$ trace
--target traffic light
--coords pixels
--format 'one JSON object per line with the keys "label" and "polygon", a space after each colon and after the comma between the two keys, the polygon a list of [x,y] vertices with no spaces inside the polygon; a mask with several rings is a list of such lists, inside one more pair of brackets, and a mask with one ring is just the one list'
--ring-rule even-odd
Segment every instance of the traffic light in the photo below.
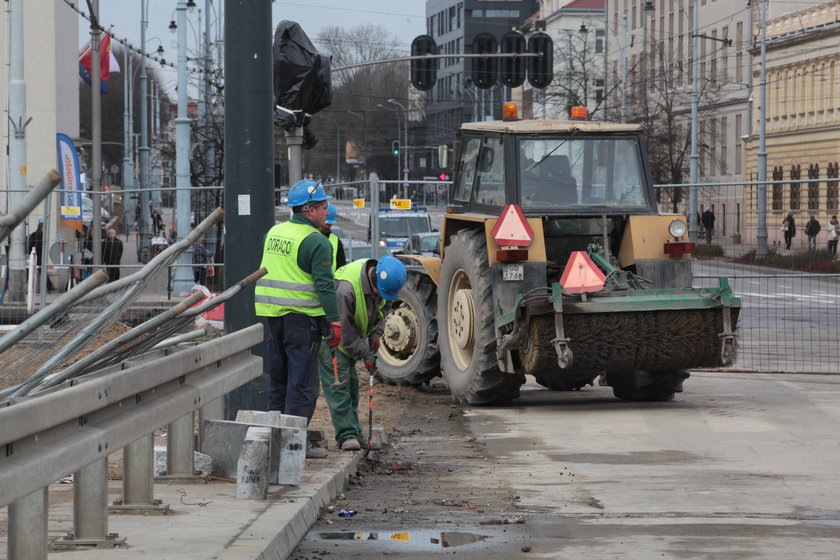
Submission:
{"label": "traffic light", "polygon": [[[412,84],[416,89],[425,91],[431,89],[434,85],[436,81],[437,59],[412,59],[410,62],[410,79]],[[411,56],[433,55],[437,54],[437,48],[435,40],[429,35],[416,36],[412,42],[411,47]]]}
{"label": "traffic light", "polygon": [[553,42],[550,36],[542,32],[538,32],[529,38],[527,44],[527,52],[541,55],[537,57],[529,57],[527,65],[528,82],[535,88],[543,89],[551,83],[553,75]]}
{"label": "traffic light", "polygon": [[[525,79],[526,67],[526,57],[501,58],[500,78],[503,85],[513,88],[522,85]],[[501,40],[500,46],[503,53],[512,53],[521,54],[525,52],[527,47],[525,38],[520,32],[512,31],[505,34]]]}
{"label": "traffic light", "polygon": [[441,172],[438,177],[440,181],[447,181],[451,178],[450,177],[449,173],[445,172]]}
{"label": "traffic light", "polygon": [[393,140],[392,143],[392,153],[395,157],[400,155],[400,144],[399,140]]}
{"label": "traffic light", "polygon": [[[478,58],[472,58],[472,78],[475,85],[480,88],[485,89],[492,87],[497,82],[498,67],[497,58],[483,57]],[[497,54],[497,41],[495,37],[489,33],[483,32],[476,35],[472,44],[472,54]]]}

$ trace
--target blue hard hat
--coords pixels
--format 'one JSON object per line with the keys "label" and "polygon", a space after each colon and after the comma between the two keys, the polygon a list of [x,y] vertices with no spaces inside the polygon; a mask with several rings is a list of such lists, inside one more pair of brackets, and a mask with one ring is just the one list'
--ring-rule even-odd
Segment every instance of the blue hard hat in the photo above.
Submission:
{"label": "blue hard hat", "polygon": [[406,271],[402,262],[391,256],[385,256],[379,259],[376,269],[377,283],[377,288],[382,298],[386,300],[392,300],[397,297],[406,280]]}
{"label": "blue hard hat", "polygon": [[293,207],[302,206],[314,202],[324,201],[333,198],[327,194],[320,183],[314,180],[308,179],[304,179],[296,183],[289,191],[287,203],[289,207]]}
{"label": "blue hard hat", "polygon": [[331,225],[336,223],[337,217],[337,212],[336,208],[332,203],[328,203],[328,212],[325,224]]}

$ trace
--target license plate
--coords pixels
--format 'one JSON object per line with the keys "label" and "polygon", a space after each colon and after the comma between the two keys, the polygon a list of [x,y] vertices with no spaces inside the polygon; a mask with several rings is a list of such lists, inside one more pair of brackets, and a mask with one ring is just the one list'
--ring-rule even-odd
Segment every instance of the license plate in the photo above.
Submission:
{"label": "license plate", "polygon": [[503,281],[520,281],[524,279],[524,265],[519,263],[514,264],[505,264],[503,270]]}

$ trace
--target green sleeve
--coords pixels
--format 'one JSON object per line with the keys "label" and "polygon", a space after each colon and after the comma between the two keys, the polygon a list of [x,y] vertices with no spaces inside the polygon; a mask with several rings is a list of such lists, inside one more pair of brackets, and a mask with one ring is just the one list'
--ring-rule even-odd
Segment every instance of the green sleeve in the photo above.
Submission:
{"label": "green sleeve", "polygon": [[303,271],[312,275],[315,289],[318,294],[328,322],[339,322],[338,308],[336,298],[335,283],[332,268],[332,247],[326,237],[319,233],[313,233],[306,237],[301,244],[298,251],[298,265]]}

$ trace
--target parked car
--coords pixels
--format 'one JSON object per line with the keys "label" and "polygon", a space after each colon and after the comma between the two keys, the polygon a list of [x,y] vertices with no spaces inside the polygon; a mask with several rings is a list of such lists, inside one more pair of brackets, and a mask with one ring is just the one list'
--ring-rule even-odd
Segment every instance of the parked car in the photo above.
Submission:
{"label": "parked car", "polygon": [[[93,200],[86,197],[82,199],[82,213],[83,225],[86,231],[89,228],[93,217]],[[101,206],[101,227],[105,228],[109,222],[111,217],[107,209]]]}
{"label": "parked car", "polygon": [[440,240],[440,234],[437,232],[425,232],[411,235],[401,250],[394,253],[405,254],[427,256],[440,256],[440,250],[439,246]]}
{"label": "parked car", "polygon": [[[363,258],[374,258],[372,254],[372,247],[370,243],[364,241],[343,239],[342,243],[344,247],[345,256],[348,263]],[[378,257],[386,256],[387,255],[391,257],[392,253],[387,247],[381,246],[379,248]]]}

